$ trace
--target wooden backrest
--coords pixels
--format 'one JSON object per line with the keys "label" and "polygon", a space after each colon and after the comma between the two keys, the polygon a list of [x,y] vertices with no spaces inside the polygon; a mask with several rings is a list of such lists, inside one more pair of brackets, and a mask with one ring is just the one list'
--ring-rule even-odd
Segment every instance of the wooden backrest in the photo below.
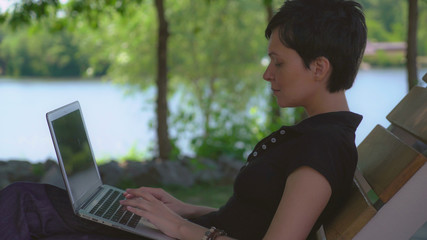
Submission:
{"label": "wooden backrest", "polygon": [[396,128],[400,128],[406,131],[422,142],[427,143],[427,89],[420,87],[414,87],[403,99],[388,115],[387,118],[392,124]]}
{"label": "wooden backrest", "polygon": [[359,157],[358,167],[364,177],[373,190],[379,197],[383,203],[386,203],[409,179],[427,160],[427,158],[410,146],[403,142],[388,130],[378,125],[377,125],[358,147]]}
{"label": "wooden backrest", "polygon": [[427,89],[420,87],[414,87],[390,113],[387,117],[391,124],[387,129],[378,124],[365,139],[358,145],[359,160],[354,179],[355,184],[350,200],[340,212],[329,222],[324,224],[324,231],[326,236],[320,237],[320,239],[351,239],[365,226],[381,207],[389,201],[399,190],[427,161]]}
{"label": "wooden backrest", "polygon": [[332,240],[345,239],[350,239],[359,232],[368,221],[376,214],[376,210],[369,201],[364,194],[355,183],[353,186],[352,191],[350,197],[348,201],[344,207],[330,222],[326,222],[323,226],[323,229],[325,236],[321,236],[317,238],[324,239]]}

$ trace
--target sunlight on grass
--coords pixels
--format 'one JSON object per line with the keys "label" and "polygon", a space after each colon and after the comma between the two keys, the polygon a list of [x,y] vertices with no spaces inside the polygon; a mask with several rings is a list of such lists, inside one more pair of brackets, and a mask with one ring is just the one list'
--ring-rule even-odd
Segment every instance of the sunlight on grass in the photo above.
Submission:
{"label": "sunlight on grass", "polygon": [[[169,193],[178,199],[188,203],[218,208],[225,204],[231,196],[233,192],[233,185],[231,184],[226,185],[222,184],[208,183],[200,183],[194,185],[190,187],[176,186],[150,186],[153,187],[157,187],[162,188]],[[124,189],[129,188],[139,188],[132,180],[128,179],[124,179],[117,187]]]}
{"label": "sunlight on grass", "polygon": [[231,195],[232,195],[233,187],[232,185],[220,185],[204,183],[202,184],[198,184],[188,188],[185,187],[171,186],[164,187],[165,190],[177,198],[185,202],[192,203],[192,204],[208,206],[217,208],[225,204]]}

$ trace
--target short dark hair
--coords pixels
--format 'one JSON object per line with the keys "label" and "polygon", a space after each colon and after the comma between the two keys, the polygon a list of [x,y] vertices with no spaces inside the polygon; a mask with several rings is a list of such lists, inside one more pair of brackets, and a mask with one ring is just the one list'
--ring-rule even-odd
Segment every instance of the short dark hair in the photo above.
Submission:
{"label": "short dark hair", "polygon": [[280,41],[287,47],[295,50],[302,58],[306,67],[309,68],[310,63],[317,58],[322,56],[328,59],[332,67],[332,72],[327,87],[330,93],[351,88],[358,71],[366,45],[367,29],[364,15],[362,11],[362,6],[357,2],[346,0],[287,0],[270,21],[265,31],[266,39],[270,38],[273,30],[278,29]]}

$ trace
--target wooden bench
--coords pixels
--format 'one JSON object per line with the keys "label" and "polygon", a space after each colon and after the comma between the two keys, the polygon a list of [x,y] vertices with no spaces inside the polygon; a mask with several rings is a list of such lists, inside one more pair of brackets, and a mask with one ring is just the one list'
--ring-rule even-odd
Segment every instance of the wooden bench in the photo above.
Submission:
{"label": "wooden bench", "polygon": [[352,195],[342,210],[329,222],[325,223],[323,227],[318,234],[318,239],[334,240],[339,239],[358,239],[362,240],[371,239],[410,239],[417,229],[427,222],[427,163],[427,114],[427,88],[419,87],[414,87],[390,113],[387,118],[392,124],[386,129],[378,124],[358,146],[359,160],[355,175]]}

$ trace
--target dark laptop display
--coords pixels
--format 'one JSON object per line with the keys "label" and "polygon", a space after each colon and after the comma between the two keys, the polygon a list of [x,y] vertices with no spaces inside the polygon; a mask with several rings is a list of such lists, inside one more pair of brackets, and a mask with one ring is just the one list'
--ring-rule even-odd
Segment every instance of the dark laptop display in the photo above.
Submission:
{"label": "dark laptop display", "polygon": [[65,170],[67,174],[69,182],[69,186],[72,192],[72,196],[76,198],[75,200],[80,198],[92,188],[93,184],[99,182],[100,178],[97,171],[91,150],[82,120],[80,110],[76,110],[62,117],[52,121],[52,123],[58,144],[59,150],[61,154]]}

